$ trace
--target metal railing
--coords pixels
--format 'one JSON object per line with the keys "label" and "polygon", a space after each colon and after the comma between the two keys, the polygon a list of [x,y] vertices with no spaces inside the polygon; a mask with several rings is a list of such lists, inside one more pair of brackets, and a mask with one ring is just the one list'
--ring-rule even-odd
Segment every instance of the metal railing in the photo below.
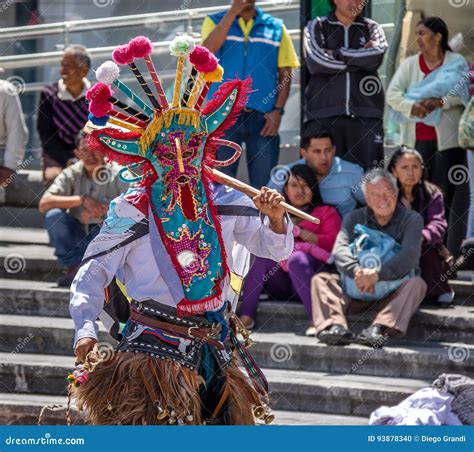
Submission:
{"label": "metal railing", "polygon": [[[59,22],[50,24],[43,24],[32,26],[25,26],[0,29],[0,41],[18,40],[35,38],[58,34],[63,34],[67,35],[74,32],[88,31],[144,25],[150,25],[181,20],[185,16],[186,20],[190,21],[198,19],[203,19],[207,15],[224,10],[222,6],[188,9],[180,8],[170,11],[105,18]],[[259,2],[258,6],[263,7],[266,12],[273,12],[294,10],[300,7],[298,0],[272,1]]]}

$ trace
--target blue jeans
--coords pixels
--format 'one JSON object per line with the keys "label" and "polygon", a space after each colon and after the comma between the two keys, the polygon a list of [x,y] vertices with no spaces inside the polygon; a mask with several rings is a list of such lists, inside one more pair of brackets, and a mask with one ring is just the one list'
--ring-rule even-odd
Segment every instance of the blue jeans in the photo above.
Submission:
{"label": "blue jeans", "polygon": [[48,211],[45,215],[45,227],[48,232],[51,244],[55,249],[55,253],[61,266],[66,267],[71,267],[78,266],[82,260],[83,256],[88,245],[100,231],[100,225],[89,225],[89,232],[86,231],[86,227],[65,211],[59,208],[55,208]]}
{"label": "blue jeans", "polygon": [[[224,138],[240,145],[245,142],[246,148],[246,154],[250,185],[259,189],[269,183],[272,168],[278,163],[280,139],[278,135],[271,137],[264,137],[260,134],[265,122],[264,113],[253,111],[248,112],[242,111],[237,121],[225,134]],[[233,155],[234,150],[230,148],[222,146],[218,150],[217,154],[218,160],[227,160]],[[227,167],[218,168],[223,172],[233,177],[236,177],[239,161]]]}

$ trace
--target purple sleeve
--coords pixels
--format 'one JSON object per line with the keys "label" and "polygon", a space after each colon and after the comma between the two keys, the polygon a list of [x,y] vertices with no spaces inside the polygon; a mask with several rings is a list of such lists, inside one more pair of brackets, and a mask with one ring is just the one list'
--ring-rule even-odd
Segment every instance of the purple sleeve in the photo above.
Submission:
{"label": "purple sleeve", "polygon": [[443,197],[442,192],[438,191],[433,194],[430,202],[427,207],[425,224],[422,233],[423,239],[423,243],[429,245],[442,241],[447,229],[447,224],[444,207]]}

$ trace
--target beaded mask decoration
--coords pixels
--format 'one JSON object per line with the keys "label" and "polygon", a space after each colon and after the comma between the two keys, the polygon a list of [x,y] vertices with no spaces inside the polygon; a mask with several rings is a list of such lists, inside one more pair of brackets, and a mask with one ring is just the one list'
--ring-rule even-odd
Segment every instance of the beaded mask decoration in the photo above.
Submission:
{"label": "beaded mask decoration", "polygon": [[[226,166],[237,160],[241,152],[239,145],[220,138],[226,129],[232,125],[245,105],[250,87],[250,80],[235,80],[223,83],[212,99],[203,105],[211,84],[222,80],[223,70],[215,56],[204,47],[194,45],[193,39],[188,36],[178,36],[170,43],[170,53],[178,58],[172,102],[168,102],[151,57],[153,46],[148,38],[140,36],[113,50],[113,61],[104,62],[96,71],[97,82],[87,93],[90,113],[89,118],[95,129],[89,134],[89,143],[92,148],[100,149],[107,153],[108,158],[139,174],[134,180],[139,186],[126,192],[125,199],[136,206],[148,217],[154,258],[177,306],[178,316],[200,314],[219,307],[222,301],[222,288],[229,273],[219,220],[211,195],[212,167]],[[128,65],[138,80],[146,95],[147,103],[119,79],[119,65]],[[229,146],[235,150],[233,157],[226,161],[216,161],[215,154],[219,145]],[[143,60],[148,70],[155,89],[155,95],[140,71],[137,60]],[[181,95],[186,58],[191,63],[192,69]],[[130,105],[115,97],[113,86],[136,105]]]}

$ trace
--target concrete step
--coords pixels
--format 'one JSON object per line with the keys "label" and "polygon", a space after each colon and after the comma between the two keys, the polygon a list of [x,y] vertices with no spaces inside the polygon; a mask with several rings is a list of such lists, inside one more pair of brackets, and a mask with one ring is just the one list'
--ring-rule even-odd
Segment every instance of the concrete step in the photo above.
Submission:
{"label": "concrete step", "polygon": [[[474,374],[474,346],[463,343],[411,342],[390,343],[382,351],[358,345],[352,345],[344,347],[328,346],[320,343],[314,338],[309,338],[291,333],[268,333],[256,332],[251,337],[257,342],[252,349],[252,353],[259,365],[271,368],[325,372],[350,373],[358,375],[371,375],[397,377],[410,377],[424,379],[431,381],[444,372]],[[0,352],[19,354],[37,353],[56,355],[71,355],[74,336],[73,323],[71,319],[33,316],[0,315]],[[115,343],[99,323],[99,341],[104,342]]]}
{"label": "concrete step", "polygon": [[61,269],[54,255],[54,248],[46,245],[35,245],[21,244],[11,245],[6,245],[0,246],[0,278],[30,279],[42,281],[55,281],[60,273]]}
{"label": "concrete step", "polygon": [[[48,246],[47,232],[43,229],[36,229],[31,224],[29,228],[5,227],[0,227],[0,278],[32,279],[42,281],[53,281],[57,279],[60,268],[54,255],[54,248]],[[456,304],[474,306],[474,271],[460,271],[457,279],[449,281],[456,294]],[[7,263],[11,261],[21,261],[22,265],[18,267]],[[3,207],[0,207],[0,219],[1,214]],[[6,256],[10,259],[5,262]]]}
{"label": "concrete step", "polygon": [[416,379],[407,379],[315,372],[296,371],[273,369],[263,369],[272,389],[271,400],[272,406],[279,410],[302,411],[341,414],[346,415],[369,416],[371,412],[382,405],[394,406],[422,387],[429,386],[430,382]]}
{"label": "concrete step", "polygon": [[328,346],[319,342],[316,338],[298,336],[292,333],[264,333],[256,332],[251,335],[255,343],[251,350],[252,355],[260,366],[270,368],[364,375],[398,377],[402,378],[407,377],[433,381],[442,373],[458,373],[468,375],[474,374],[474,345],[461,344],[410,342],[405,341],[391,342],[382,349],[375,349],[355,344],[343,347],[333,346]]}
{"label": "concrete step", "polygon": [[[474,307],[467,305],[448,309],[442,309],[430,307],[421,307],[412,319],[405,339],[423,341],[474,343]],[[283,302],[271,301],[260,301],[256,319],[256,326],[259,332],[294,332],[298,334],[303,334],[309,323],[302,304],[294,301]],[[373,315],[368,311],[363,314],[348,316],[350,327],[354,333],[358,333],[369,325]]]}
{"label": "concrete step", "polygon": [[30,228],[22,227],[24,228],[2,226],[0,229],[0,244],[19,244],[48,245],[49,243],[48,232],[44,229],[34,228]]}
{"label": "concrete step", "polygon": [[0,226],[14,227],[19,228],[44,228],[44,214],[40,213],[36,207],[20,207],[0,205]]}
{"label": "concrete step", "polygon": [[[18,316],[24,315],[58,317],[68,317],[69,290],[57,288],[55,283],[26,280],[0,279],[0,314]],[[457,306],[452,309],[421,308],[413,317],[406,339],[418,341],[425,341],[474,344],[474,307],[468,306]],[[262,332],[291,332],[302,335],[308,324],[303,306],[296,302],[274,302],[262,301],[259,305],[257,320],[257,329]],[[370,312],[358,317],[349,317],[352,328],[356,333],[369,324]],[[19,319],[19,325],[22,325],[23,319]],[[8,326],[8,318],[4,323]]]}
{"label": "concrete step", "polygon": [[[42,395],[34,394],[0,394],[0,424],[5,425],[36,425],[42,409],[44,408],[41,420],[41,425],[64,425],[66,422],[66,415],[67,397],[61,396]],[[318,413],[283,411],[272,411],[275,416],[275,420],[272,425],[367,425],[368,419],[364,417],[335,415]],[[82,415],[74,406],[71,410],[72,425],[80,425],[84,423]]]}
{"label": "concrete step", "polygon": [[[317,372],[295,371],[276,369],[263,369],[272,390],[270,399],[272,407],[277,410],[310,412],[315,413],[328,413],[342,415],[368,416],[372,411],[382,405],[395,405],[415,391],[430,384],[429,382],[417,379],[406,379]],[[12,393],[25,393],[59,395],[66,395],[66,375],[73,368],[74,357],[31,354],[9,353],[11,354],[0,354],[0,362],[5,362],[0,368],[2,391]]]}
{"label": "concrete step", "polygon": [[69,289],[65,288],[58,288],[56,282],[24,280],[0,278],[0,314],[25,315],[56,317],[69,317]]}
{"label": "concrete step", "polygon": [[[72,319],[35,316],[0,315],[0,352],[15,353],[15,354],[28,353],[41,353],[55,355],[72,355],[74,336],[74,327]],[[100,323],[99,340],[102,342],[114,342]]]}

